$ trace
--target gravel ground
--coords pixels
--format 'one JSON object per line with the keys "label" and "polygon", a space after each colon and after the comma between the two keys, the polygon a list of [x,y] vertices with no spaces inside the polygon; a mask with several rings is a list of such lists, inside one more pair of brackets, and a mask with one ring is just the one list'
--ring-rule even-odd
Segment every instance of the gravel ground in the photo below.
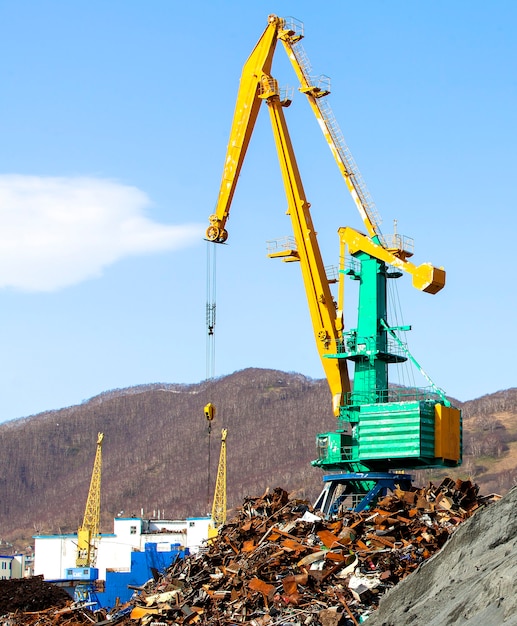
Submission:
{"label": "gravel ground", "polygon": [[439,553],[421,565],[417,571],[402,581],[383,598],[377,611],[367,620],[368,626],[454,626],[458,625],[479,626],[517,626],[517,485],[506,496],[496,503],[479,511],[462,525],[445,545]]}

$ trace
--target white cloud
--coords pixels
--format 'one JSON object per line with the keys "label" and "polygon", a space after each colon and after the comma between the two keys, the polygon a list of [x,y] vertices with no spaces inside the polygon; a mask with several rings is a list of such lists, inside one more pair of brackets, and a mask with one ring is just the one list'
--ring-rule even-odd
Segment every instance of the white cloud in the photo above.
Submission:
{"label": "white cloud", "polygon": [[150,204],[149,198],[139,189],[108,180],[84,177],[68,178],[10,175],[0,175],[0,288],[7,287],[28,291],[54,291],[102,274],[102,269],[127,256],[176,249],[190,245],[202,236],[202,226],[193,224],[166,225],[153,222],[143,213]]}

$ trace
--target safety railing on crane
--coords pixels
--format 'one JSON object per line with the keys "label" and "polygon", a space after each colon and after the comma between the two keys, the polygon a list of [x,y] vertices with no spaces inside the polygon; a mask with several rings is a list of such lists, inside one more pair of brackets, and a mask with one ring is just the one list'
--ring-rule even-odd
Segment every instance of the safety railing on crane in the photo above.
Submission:
{"label": "safety railing on crane", "polygon": [[264,75],[259,85],[259,96],[262,98],[267,99],[273,96],[278,96],[281,102],[285,106],[289,106],[293,99],[294,91],[294,87],[287,86],[279,87],[278,81],[273,77]]}
{"label": "safety railing on crane", "polygon": [[[345,332],[341,339],[337,340],[329,340],[328,345],[328,358],[345,358],[366,359],[375,354],[378,350],[378,343],[376,337],[358,337],[356,331]],[[386,361],[395,362],[407,361],[407,349],[401,343],[394,340],[391,336],[387,336],[385,346]]]}
{"label": "safety railing on crane", "polygon": [[[279,256],[287,256],[292,255],[294,261],[297,253],[297,244],[294,236],[290,235],[266,241],[267,251],[268,256],[272,257]],[[335,265],[329,265],[324,267],[328,283],[331,284],[337,283],[339,279],[339,268]]]}
{"label": "safety railing on crane", "polygon": [[360,393],[350,392],[345,399],[348,406],[382,403],[382,404],[418,401],[428,401],[433,402],[440,401],[441,397],[432,387],[404,387],[394,386],[387,389],[375,389],[368,393]]}

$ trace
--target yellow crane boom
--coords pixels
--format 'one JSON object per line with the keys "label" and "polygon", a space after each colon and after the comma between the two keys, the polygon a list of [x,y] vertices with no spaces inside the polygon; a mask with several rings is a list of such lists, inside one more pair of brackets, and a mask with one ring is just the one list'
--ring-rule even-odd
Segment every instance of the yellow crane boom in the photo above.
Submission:
{"label": "yellow crane boom", "polygon": [[268,256],[281,257],[287,261],[300,261],[316,344],[331,392],[334,415],[338,415],[351,389],[346,360],[328,357],[334,353],[343,336],[343,281],[340,277],[338,303],[334,301],[329,284],[336,281],[327,277],[310,213],[310,204],[306,198],[282,110],[291,101],[280,98],[277,82],[270,74],[276,43],[281,40],[301,84],[300,90],[305,93],[358,209],[368,234],[367,238],[350,228],[340,230],[341,243],[352,251],[360,249],[412,275],[414,286],[429,293],[437,293],[445,284],[445,271],[427,263],[417,266],[407,260],[413,252],[401,236],[396,234],[389,242],[380,232],[376,210],[328,106],[322,104],[329,90],[316,85],[309,75],[309,65],[304,54],[300,54],[299,41],[304,35],[285,19],[270,14],[267,26],[244,66],[242,71],[219,193],[214,213],[210,216],[205,238],[215,243],[224,243],[228,236],[226,225],[239,175],[262,101],[266,101],[269,109],[294,234],[295,244],[275,251]]}
{"label": "yellow crane boom", "polygon": [[300,261],[316,342],[333,400],[334,414],[338,414],[344,395],[351,391],[346,363],[338,360],[325,358],[331,346],[335,346],[343,329],[342,311],[336,310],[310,214],[310,205],[306,198],[282,111],[282,106],[288,106],[289,102],[280,98],[277,82],[270,74],[274,52],[280,33],[285,33],[285,20],[274,15],[269,15],[266,29],[243,67],[220,189],[215,212],[209,219],[210,224],[206,233],[207,240],[222,244],[227,238],[226,223],[238,178],[261,103],[265,100],[269,107],[288,203],[288,210],[292,223],[296,244],[292,250],[284,249],[271,255],[282,257],[286,260]]}

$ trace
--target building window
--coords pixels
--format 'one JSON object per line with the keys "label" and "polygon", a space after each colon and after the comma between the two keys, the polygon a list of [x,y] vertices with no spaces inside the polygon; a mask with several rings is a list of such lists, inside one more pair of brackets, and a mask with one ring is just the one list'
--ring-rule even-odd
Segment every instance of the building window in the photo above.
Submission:
{"label": "building window", "polygon": [[189,527],[193,527],[195,526],[195,522],[191,521],[190,523],[189,521]]}
{"label": "building window", "polygon": [[137,527],[135,526],[131,526],[130,529],[130,534],[136,534],[137,532]]}
{"label": "building window", "polygon": [[2,563],[2,569],[7,569],[7,564],[4,560]]}

